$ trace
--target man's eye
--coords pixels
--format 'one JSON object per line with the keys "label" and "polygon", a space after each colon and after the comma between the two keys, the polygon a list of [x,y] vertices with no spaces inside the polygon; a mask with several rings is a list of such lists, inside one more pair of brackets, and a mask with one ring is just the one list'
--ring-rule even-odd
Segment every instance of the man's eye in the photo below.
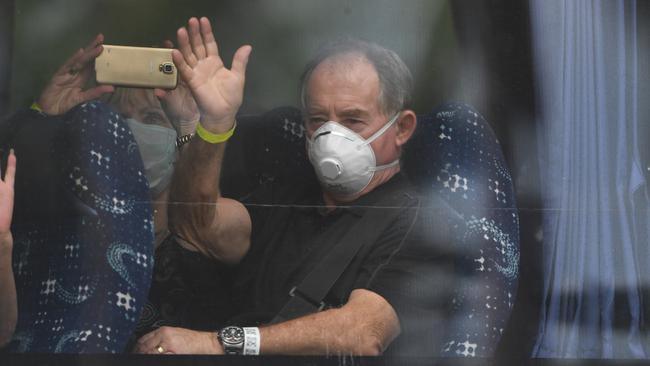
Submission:
{"label": "man's eye", "polygon": [[318,125],[322,124],[326,122],[325,119],[321,118],[310,118],[309,121],[310,124],[314,125]]}
{"label": "man's eye", "polygon": [[347,126],[357,126],[363,123],[363,121],[359,119],[348,118],[348,119],[343,120],[343,124]]}

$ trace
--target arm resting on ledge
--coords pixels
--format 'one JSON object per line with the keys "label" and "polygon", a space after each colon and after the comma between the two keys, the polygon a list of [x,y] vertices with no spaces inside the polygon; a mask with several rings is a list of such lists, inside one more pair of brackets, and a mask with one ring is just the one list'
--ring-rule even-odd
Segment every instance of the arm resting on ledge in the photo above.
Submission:
{"label": "arm resting on ledge", "polygon": [[400,325],[397,315],[392,307],[383,297],[369,290],[357,289],[352,292],[348,302],[341,308],[331,309],[270,326],[261,328],[261,354],[323,355],[364,355],[369,356],[380,355],[400,333]]}
{"label": "arm resting on ledge", "polygon": [[[312,314],[285,322],[260,328],[261,340],[260,354],[307,355],[361,355],[365,356],[380,355],[400,333],[399,321],[393,308],[386,300],[374,292],[358,288],[352,292],[348,302],[343,307]],[[223,350],[214,332],[203,332],[180,328],[162,327],[138,339],[135,352],[140,353],[157,354],[159,345],[163,347],[164,353],[177,354],[223,354]]]}

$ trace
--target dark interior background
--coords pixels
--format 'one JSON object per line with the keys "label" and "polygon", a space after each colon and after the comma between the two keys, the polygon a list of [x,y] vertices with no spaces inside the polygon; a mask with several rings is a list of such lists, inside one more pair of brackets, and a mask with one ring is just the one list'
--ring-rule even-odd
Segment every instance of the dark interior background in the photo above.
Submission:
{"label": "dark interior background", "polygon": [[418,107],[427,110],[443,100],[449,99],[460,93],[454,76],[457,72],[459,53],[448,1],[410,0],[407,7],[400,2],[385,0],[342,0],[324,1],[304,0],[192,1],[148,0],[133,1],[125,0],[14,0],[13,48],[10,105],[12,109],[28,106],[56,68],[76,49],[83,46],[99,32],[104,33],[107,44],[119,44],[139,46],[157,46],[165,39],[175,40],[175,32],[191,16],[208,16],[211,20],[225,63],[229,64],[233,53],[241,44],[251,44],[254,49],[249,68],[245,101],[242,113],[258,113],[280,105],[295,105],[297,98],[297,80],[306,61],[323,42],[349,35],[378,42],[398,52],[415,74],[420,75],[416,93]]}
{"label": "dark interior background", "polygon": [[514,178],[521,218],[521,276],[518,296],[509,328],[505,332],[500,353],[511,357],[525,357],[529,354],[537,327],[541,286],[541,237],[536,135],[534,125],[534,91],[527,1],[516,0],[415,0],[403,1],[381,0],[254,0],[242,1],[102,0],[5,0],[0,3],[0,117],[30,105],[52,74],[65,59],[99,32],[104,33],[107,44],[154,46],[166,39],[175,39],[175,29],[184,24],[190,16],[208,16],[212,21],[222,55],[227,65],[238,46],[248,43],[254,48],[248,71],[243,113],[260,113],[281,105],[297,105],[297,82],[303,66],[320,44],[346,35],[377,42],[396,51],[411,69],[415,78],[415,108],[418,113],[425,113],[444,101],[457,100],[471,104],[479,110],[492,125],[502,144]]}

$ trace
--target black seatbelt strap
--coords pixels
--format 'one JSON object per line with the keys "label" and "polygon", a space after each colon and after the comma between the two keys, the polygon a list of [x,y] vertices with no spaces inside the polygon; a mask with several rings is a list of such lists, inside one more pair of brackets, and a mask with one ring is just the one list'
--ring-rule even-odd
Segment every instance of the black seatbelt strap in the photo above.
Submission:
{"label": "black seatbelt strap", "polygon": [[289,293],[290,299],[269,324],[273,324],[293,319],[301,316],[320,311],[326,306],[323,300],[327,294],[364,244],[373,244],[383,232],[376,228],[384,228],[402,212],[404,201],[413,198],[402,193],[392,194],[380,201],[376,207],[369,209],[355,226],[350,228],[341,240],[334,248],[303,280],[299,285],[293,287]]}

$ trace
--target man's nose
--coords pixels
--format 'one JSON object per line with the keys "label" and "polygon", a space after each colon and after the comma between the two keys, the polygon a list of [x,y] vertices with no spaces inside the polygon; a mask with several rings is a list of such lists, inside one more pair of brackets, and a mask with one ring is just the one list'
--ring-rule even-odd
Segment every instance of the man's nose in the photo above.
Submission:
{"label": "man's nose", "polygon": [[328,121],[332,121],[335,122],[340,123],[340,121],[339,117],[335,112],[331,112],[328,116]]}

